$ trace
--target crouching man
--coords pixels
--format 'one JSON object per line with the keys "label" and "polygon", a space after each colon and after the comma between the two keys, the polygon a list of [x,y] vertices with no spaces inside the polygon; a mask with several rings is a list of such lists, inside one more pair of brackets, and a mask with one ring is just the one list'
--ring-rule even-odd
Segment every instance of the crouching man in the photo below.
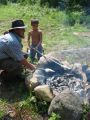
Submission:
{"label": "crouching man", "polygon": [[4,70],[4,76],[2,73],[1,76],[3,78],[7,77],[5,78],[10,79],[13,75],[13,78],[18,75],[21,75],[22,70],[22,66],[24,66],[29,69],[32,70],[36,69],[35,68],[35,66],[27,61],[27,60],[24,56],[22,51],[21,38],[24,38],[24,35],[26,26],[24,24],[23,20],[16,20],[12,22],[12,25],[8,32],[1,36],[0,37],[0,70]]}

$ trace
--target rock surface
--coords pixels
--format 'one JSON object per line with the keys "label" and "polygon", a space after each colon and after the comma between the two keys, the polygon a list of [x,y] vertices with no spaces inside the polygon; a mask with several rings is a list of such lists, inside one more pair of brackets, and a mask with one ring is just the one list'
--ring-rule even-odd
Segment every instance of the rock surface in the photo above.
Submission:
{"label": "rock surface", "polygon": [[54,97],[53,94],[48,85],[39,85],[41,86],[36,86],[38,87],[34,88],[35,93],[37,97],[44,100],[48,102],[52,102],[51,101],[53,98]]}
{"label": "rock surface", "polygon": [[48,113],[50,116],[52,112],[53,112],[60,115],[63,120],[80,120],[82,113],[82,106],[83,102],[82,101],[79,97],[80,96],[74,95],[76,94],[68,90],[66,90],[64,91],[58,95],[54,97],[54,99],[52,101],[48,111]]}

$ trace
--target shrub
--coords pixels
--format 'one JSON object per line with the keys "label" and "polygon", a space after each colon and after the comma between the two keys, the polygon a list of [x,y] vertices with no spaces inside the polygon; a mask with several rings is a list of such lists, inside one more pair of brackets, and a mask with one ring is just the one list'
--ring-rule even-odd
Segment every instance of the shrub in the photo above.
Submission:
{"label": "shrub", "polygon": [[5,0],[0,0],[0,3],[6,5],[7,5],[7,2],[9,1]]}
{"label": "shrub", "polygon": [[16,0],[22,5],[30,4],[33,5],[38,1],[36,0]]}
{"label": "shrub", "polygon": [[49,4],[47,5],[50,7],[55,7],[53,8],[57,7],[60,0],[40,0],[40,4],[41,6]]}
{"label": "shrub", "polygon": [[53,112],[51,115],[52,116],[48,119],[51,120],[61,120],[61,117],[57,114]]}

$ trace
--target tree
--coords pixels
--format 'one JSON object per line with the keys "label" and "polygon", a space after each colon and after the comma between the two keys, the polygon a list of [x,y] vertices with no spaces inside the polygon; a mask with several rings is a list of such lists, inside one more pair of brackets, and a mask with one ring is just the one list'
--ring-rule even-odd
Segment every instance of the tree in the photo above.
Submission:
{"label": "tree", "polygon": [[6,5],[7,5],[7,0],[0,0],[0,3]]}

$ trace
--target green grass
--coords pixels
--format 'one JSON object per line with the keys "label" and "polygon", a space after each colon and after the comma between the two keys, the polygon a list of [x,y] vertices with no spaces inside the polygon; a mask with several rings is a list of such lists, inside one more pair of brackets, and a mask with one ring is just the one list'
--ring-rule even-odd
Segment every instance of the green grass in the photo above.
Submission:
{"label": "green grass", "polygon": [[[65,13],[55,9],[50,9],[46,7],[44,7],[42,8],[37,5],[29,6],[22,6],[15,4],[10,4],[7,6],[0,6],[0,33],[2,33],[9,28],[10,28],[11,21],[15,19],[22,19],[24,20],[26,25],[28,26],[26,30],[26,40],[27,38],[28,31],[31,29],[30,22],[30,21],[32,18],[36,18],[39,19],[40,23],[40,27],[43,32],[43,41],[45,52],[46,54],[49,51],[54,51],[57,46],[58,50],[64,49],[68,49],[69,46],[74,47],[81,47],[88,46],[90,45],[90,41],[86,42],[84,38],[81,35],[80,37],[73,35],[73,31],[74,32],[78,31],[76,32],[90,31],[84,26],[79,24],[81,12],[79,14],[79,12],[68,14]],[[70,26],[68,25],[68,21],[71,22],[73,18],[75,20],[75,24],[74,26]],[[24,47],[28,45],[26,43]],[[62,48],[60,47],[58,46],[62,46]],[[88,18],[89,20],[89,17]],[[25,41],[24,42],[25,44]]]}
{"label": "green grass", "polygon": [[6,111],[7,102],[3,99],[0,99],[0,120],[2,118]]}

